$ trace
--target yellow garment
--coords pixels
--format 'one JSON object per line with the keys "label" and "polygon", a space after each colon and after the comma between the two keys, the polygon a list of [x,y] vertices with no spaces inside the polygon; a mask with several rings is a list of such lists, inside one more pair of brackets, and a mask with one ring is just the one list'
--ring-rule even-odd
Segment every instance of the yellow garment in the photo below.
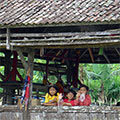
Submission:
{"label": "yellow garment", "polygon": [[47,93],[45,97],[45,103],[46,103],[50,101],[55,99],[56,98],[57,99],[56,103],[58,101],[59,97],[59,93],[57,93],[57,96],[52,96]]}

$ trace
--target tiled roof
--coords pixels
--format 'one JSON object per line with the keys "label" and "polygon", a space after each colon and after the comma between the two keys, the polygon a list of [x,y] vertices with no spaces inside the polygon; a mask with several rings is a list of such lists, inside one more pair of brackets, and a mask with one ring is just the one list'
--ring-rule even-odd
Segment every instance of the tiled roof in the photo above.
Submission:
{"label": "tiled roof", "polygon": [[62,23],[62,24],[67,23],[71,23],[90,22],[95,22],[114,21],[120,21],[120,0],[0,0],[0,25],[11,24],[11,25],[22,24],[53,24],[53,23],[57,24]]}

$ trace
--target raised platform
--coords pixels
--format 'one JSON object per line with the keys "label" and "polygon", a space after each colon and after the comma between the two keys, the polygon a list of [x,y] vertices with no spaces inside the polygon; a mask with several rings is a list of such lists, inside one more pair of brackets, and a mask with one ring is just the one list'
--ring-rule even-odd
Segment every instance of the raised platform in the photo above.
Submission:
{"label": "raised platform", "polygon": [[[105,106],[94,106],[86,107],[82,106],[66,107],[68,106],[60,107],[61,108],[51,106],[47,107],[43,106],[38,106],[34,107],[31,107],[29,110],[30,116],[30,120],[120,120],[120,107],[114,106],[115,107]],[[8,105],[10,106],[0,106],[0,120],[23,120],[23,110],[21,110],[17,107],[19,106],[12,106]]]}

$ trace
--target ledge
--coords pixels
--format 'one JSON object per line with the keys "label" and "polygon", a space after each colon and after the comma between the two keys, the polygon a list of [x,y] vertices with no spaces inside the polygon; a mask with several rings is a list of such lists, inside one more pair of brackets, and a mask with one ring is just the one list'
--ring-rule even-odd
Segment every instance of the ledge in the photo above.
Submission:
{"label": "ledge", "polygon": [[[72,112],[81,113],[85,112],[86,114],[86,112],[93,113],[102,113],[115,112],[120,114],[120,107],[118,106],[88,106],[90,107],[86,106],[70,106],[72,107],[67,106],[63,106],[59,107],[55,106],[32,106],[34,107],[30,107],[29,110],[29,111],[34,113],[35,112],[44,112],[42,111],[47,112],[51,112],[49,113],[54,112],[58,112],[59,110],[66,113],[67,112]],[[0,107],[0,112],[10,112],[8,111],[13,112],[23,112],[23,108],[21,111],[17,105],[3,105],[1,106]]]}
{"label": "ledge", "polygon": [[[120,107],[118,106],[88,106],[90,107],[84,106],[75,106],[71,107],[65,106],[60,107],[54,106],[36,106],[29,108],[29,114],[30,118],[29,120],[62,120],[119,120],[120,116]],[[0,120],[24,120],[23,117],[24,114],[23,109],[21,111],[17,105],[6,105],[8,106],[2,105],[4,106],[0,106]]]}

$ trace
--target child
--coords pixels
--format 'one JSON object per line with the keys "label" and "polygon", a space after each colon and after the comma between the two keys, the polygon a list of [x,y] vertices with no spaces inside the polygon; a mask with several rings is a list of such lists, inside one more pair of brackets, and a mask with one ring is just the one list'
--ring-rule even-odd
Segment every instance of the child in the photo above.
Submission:
{"label": "child", "polygon": [[57,105],[59,95],[57,86],[55,85],[50,85],[48,88],[48,92],[45,97],[45,101],[44,105],[50,106],[51,105]]}
{"label": "child", "polygon": [[91,103],[91,99],[89,95],[86,93],[90,90],[89,89],[86,85],[81,85],[79,91],[77,92],[76,99],[76,105],[85,106],[89,106]]}
{"label": "child", "polygon": [[76,95],[76,92],[72,90],[69,90],[67,93],[66,98],[67,96],[67,99],[63,99],[62,105],[65,106],[75,106],[75,101],[74,103],[75,100],[74,99]]}

